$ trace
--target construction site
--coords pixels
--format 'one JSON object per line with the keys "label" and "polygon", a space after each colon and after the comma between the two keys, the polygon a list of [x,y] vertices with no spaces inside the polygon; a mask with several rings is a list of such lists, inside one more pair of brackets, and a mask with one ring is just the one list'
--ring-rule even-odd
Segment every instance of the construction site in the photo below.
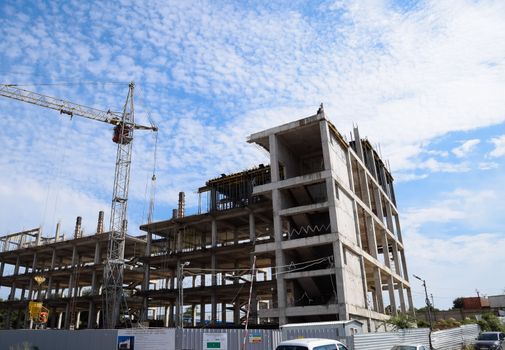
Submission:
{"label": "construction site", "polygon": [[[365,331],[375,331],[379,324],[394,314],[414,311],[405,253],[391,172],[369,142],[355,127],[348,141],[329,120],[322,108],[314,115],[250,135],[246,141],[268,151],[270,164],[264,164],[232,174],[220,174],[197,189],[200,201],[195,213],[187,213],[184,192],[179,193],[178,206],[166,220],[145,223],[139,227],[127,227],[126,201],[128,196],[129,164],[133,129],[156,131],[156,127],[136,125],[133,118],[133,85],[130,90],[123,113],[117,116],[80,109],[70,103],[51,106],[45,97],[42,105],[70,115],[78,115],[115,125],[115,142],[118,146],[110,229],[104,229],[104,212],[99,212],[95,234],[82,235],[81,218],[77,217],[74,232],[63,234],[57,226],[54,233],[42,233],[39,228],[0,236],[0,292],[7,290],[8,298],[0,302],[2,329],[35,328],[63,329],[140,327],[274,328],[291,323],[356,320],[364,324]],[[26,101],[28,94],[20,92],[6,92],[5,86],[2,95],[9,97]]]}

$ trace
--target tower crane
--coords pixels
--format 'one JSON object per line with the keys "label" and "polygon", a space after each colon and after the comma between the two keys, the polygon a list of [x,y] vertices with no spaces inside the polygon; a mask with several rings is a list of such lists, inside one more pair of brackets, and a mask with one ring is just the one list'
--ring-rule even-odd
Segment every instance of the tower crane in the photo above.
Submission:
{"label": "tower crane", "polygon": [[128,94],[122,112],[105,111],[88,107],[53,97],[22,89],[15,85],[0,84],[0,96],[18,100],[58,111],[62,114],[72,117],[77,116],[114,125],[112,141],[117,144],[115,171],[110,220],[110,225],[107,255],[103,279],[105,300],[104,311],[104,328],[115,328],[118,320],[123,294],[124,246],[127,229],[127,210],[133,135],[134,130],[149,130],[157,133],[158,129],[155,125],[147,126],[136,124],[134,120],[134,107],[133,96],[135,83],[130,82]]}

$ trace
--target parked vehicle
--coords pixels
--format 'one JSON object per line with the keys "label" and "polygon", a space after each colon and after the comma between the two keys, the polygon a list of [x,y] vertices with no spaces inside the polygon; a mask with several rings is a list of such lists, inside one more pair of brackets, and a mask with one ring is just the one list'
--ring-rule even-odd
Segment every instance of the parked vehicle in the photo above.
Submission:
{"label": "parked vehicle", "polygon": [[400,345],[397,345],[393,346],[391,350],[429,350],[429,347],[424,345],[418,344],[404,344]]}
{"label": "parked vehicle", "polygon": [[303,339],[296,339],[284,341],[277,346],[276,350],[347,350],[344,344],[338,341],[330,339],[312,338],[307,338]]}
{"label": "parked vehicle", "polygon": [[498,349],[505,350],[505,333],[499,332],[482,332],[478,337],[476,342],[474,345],[474,350],[500,350]]}

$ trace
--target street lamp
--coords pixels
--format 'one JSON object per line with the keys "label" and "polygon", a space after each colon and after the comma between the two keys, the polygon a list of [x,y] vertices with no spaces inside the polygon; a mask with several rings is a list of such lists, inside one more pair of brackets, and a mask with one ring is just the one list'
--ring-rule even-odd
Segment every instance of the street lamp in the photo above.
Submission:
{"label": "street lamp", "polygon": [[183,297],[183,285],[184,271],[184,267],[188,266],[191,263],[188,261],[184,262],[179,265],[178,274],[178,279],[179,299],[179,325],[182,330],[183,328],[183,321],[184,323],[183,314],[183,304],[184,306]]}
{"label": "street lamp", "polygon": [[426,281],[418,276],[414,274],[413,277],[423,282],[422,286],[423,285],[425,293],[425,300],[428,311],[428,315],[430,328],[429,339],[430,345],[430,349],[434,348],[432,346],[431,333],[433,328],[432,323],[431,306],[427,291]]}

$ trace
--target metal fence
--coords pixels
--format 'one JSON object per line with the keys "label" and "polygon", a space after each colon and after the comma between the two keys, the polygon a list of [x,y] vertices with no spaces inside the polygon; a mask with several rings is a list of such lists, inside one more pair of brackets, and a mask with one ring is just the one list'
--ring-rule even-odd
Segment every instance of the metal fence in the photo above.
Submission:
{"label": "metal fence", "polygon": [[438,350],[458,350],[462,349],[465,345],[471,344],[475,342],[475,338],[479,335],[480,327],[476,324],[472,324],[470,325],[465,325],[457,328],[433,332],[432,335],[432,343],[434,348]]}
{"label": "metal fence", "polygon": [[426,345],[429,349],[429,329],[425,328],[421,328],[419,329],[409,329],[392,332],[366,333],[362,334],[357,334],[352,337],[354,342],[353,346],[354,350],[390,350],[394,345],[410,343],[415,344],[421,344]]}
{"label": "metal fence", "polygon": [[182,342],[181,350],[204,350],[203,341],[205,333],[221,333],[222,335],[226,334],[227,344],[226,350],[237,350],[242,349],[242,345],[245,337],[247,350],[273,350],[281,340],[281,330],[275,330],[253,329],[247,331],[247,335],[243,329],[184,329],[182,330],[177,330],[177,344],[181,344],[180,336],[182,331]]}
{"label": "metal fence", "polygon": [[[395,332],[373,333],[359,334],[353,336],[353,350],[388,350],[397,344],[421,344],[429,348],[429,329],[425,328],[413,329],[402,330]],[[465,346],[474,342],[480,331],[479,325],[473,324],[451,329],[432,332],[432,345],[435,350],[460,350]]]}

